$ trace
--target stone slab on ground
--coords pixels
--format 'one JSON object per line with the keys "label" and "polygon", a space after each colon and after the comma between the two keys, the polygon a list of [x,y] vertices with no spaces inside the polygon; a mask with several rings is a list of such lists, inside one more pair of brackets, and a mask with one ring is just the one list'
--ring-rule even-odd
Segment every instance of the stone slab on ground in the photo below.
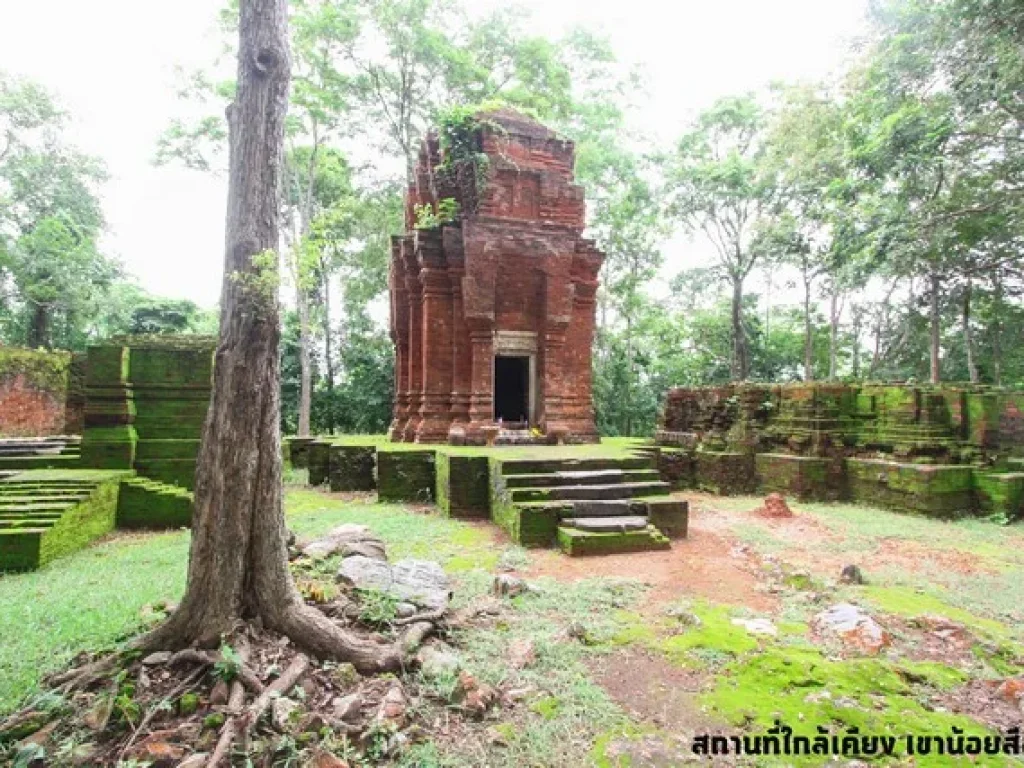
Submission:
{"label": "stone slab on ground", "polygon": [[585,531],[600,532],[623,532],[631,530],[642,530],[647,527],[648,521],[646,517],[638,516],[605,516],[601,517],[591,517],[567,518],[562,520],[562,525]]}
{"label": "stone slab on ground", "polygon": [[437,562],[422,560],[403,560],[392,564],[360,555],[354,555],[343,560],[337,574],[338,580],[357,589],[381,591],[399,600],[410,602],[424,609],[439,610],[447,608],[451,595],[451,587],[448,577]]}

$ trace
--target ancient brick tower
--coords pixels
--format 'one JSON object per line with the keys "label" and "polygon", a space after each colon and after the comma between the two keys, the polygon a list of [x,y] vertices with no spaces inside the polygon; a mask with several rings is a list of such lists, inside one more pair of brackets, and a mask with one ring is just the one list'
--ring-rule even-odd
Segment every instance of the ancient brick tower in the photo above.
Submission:
{"label": "ancient brick tower", "polygon": [[[509,109],[479,114],[470,124],[471,163],[455,159],[433,132],[424,140],[406,201],[406,234],[393,238],[390,272],[391,332],[396,348],[396,394],[391,436],[394,441],[483,443],[497,424],[525,432],[526,427],[573,442],[596,442],[591,390],[591,351],[595,321],[595,297],[603,254],[581,236],[585,225],[584,189],[573,183],[574,146],[538,123]],[[422,211],[451,209],[451,199],[457,202],[457,215],[447,224],[425,218]]]}

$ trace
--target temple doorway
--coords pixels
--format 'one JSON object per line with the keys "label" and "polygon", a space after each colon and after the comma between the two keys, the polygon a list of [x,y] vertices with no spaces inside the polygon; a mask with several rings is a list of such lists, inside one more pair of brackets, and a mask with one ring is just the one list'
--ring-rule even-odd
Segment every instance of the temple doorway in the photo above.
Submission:
{"label": "temple doorway", "polygon": [[531,360],[530,356],[496,356],[494,371],[494,418],[503,422],[509,428],[528,428],[531,414],[531,388],[530,384]]}

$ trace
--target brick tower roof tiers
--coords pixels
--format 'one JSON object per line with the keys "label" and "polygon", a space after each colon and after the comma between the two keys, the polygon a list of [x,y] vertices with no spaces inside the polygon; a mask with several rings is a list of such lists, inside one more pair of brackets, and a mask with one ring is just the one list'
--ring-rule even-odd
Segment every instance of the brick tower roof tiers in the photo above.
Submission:
{"label": "brick tower roof tiers", "polygon": [[[596,440],[591,397],[591,358],[597,277],[603,258],[592,241],[582,238],[585,222],[584,188],[574,183],[574,145],[536,121],[509,108],[479,113],[469,139],[470,151],[460,158],[445,157],[438,134],[432,131],[423,141],[406,199],[406,234],[394,238],[390,280],[392,336],[396,345],[396,400],[392,439],[433,443],[455,438],[480,443],[496,423],[535,427],[577,442]],[[416,215],[425,205],[435,212],[452,208],[449,199],[458,203],[454,220],[426,228],[435,222]]]}

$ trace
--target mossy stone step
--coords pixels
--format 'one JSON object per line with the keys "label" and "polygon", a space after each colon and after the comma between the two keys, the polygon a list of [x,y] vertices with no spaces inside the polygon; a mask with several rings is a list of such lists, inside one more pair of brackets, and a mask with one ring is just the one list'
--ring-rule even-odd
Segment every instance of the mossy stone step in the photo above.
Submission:
{"label": "mossy stone step", "polygon": [[607,469],[605,470],[591,470],[537,474],[518,474],[506,476],[504,481],[507,488],[537,487],[549,487],[588,484],[610,484],[624,482],[655,482],[661,479],[657,469],[641,469],[633,470]]}
{"label": "mossy stone step", "polygon": [[644,516],[635,516],[626,515],[622,516],[583,517],[573,518],[565,518],[560,521],[560,525],[584,531],[599,532],[615,532],[624,533],[628,531],[644,530],[648,525],[648,519]]}
{"label": "mossy stone step", "polygon": [[38,503],[26,502],[10,503],[0,502],[0,513],[7,512],[57,512],[68,509],[76,505],[74,502],[42,502]]}
{"label": "mossy stone step", "polygon": [[566,553],[571,556],[602,555],[671,549],[671,545],[668,539],[652,526],[648,525],[645,529],[611,533],[591,532],[559,525],[557,533],[558,546]]}
{"label": "mossy stone step", "polygon": [[59,520],[59,516],[51,518],[34,517],[17,520],[0,520],[0,530],[9,530],[42,529],[52,528]]}
{"label": "mossy stone step", "polygon": [[628,499],[639,496],[669,494],[670,484],[662,482],[646,482],[644,483],[621,483],[601,485],[588,485],[560,486],[541,488],[517,488],[509,490],[512,503],[532,501],[588,500],[609,500]]}
{"label": "mossy stone step", "polygon": [[552,459],[507,459],[501,461],[501,471],[504,476],[530,474],[549,474],[558,472],[593,471],[614,469],[625,470],[655,469],[652,457],[646,456],[630,456],[632,457],[612,458]]}

